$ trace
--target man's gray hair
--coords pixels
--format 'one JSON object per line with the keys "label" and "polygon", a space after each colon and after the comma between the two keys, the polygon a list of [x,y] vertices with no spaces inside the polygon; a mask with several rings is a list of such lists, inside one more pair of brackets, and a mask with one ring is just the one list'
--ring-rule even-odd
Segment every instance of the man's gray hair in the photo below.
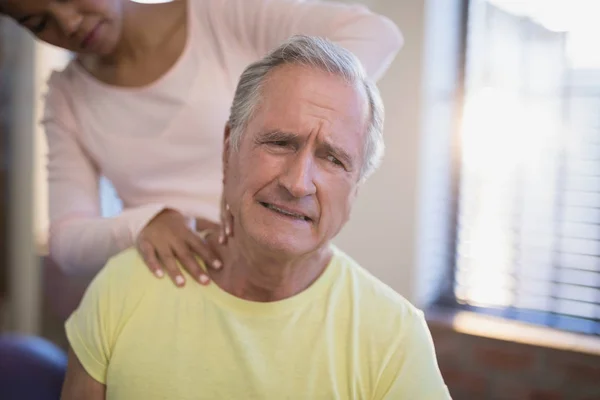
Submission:
{"label": "man's gray hair", "polygon": [[380,165],[384,151],[383,131],[384,111],[383,104],[378,90],[374,83],[367,77],[366,73],[359,60],[349,51],[323,38],[299,35],[292,37],[262,59],[248,66],[241,75],[235,94],[228,122],[231,130],[230,138],[233,149],[238,150],[242,135],[260,102],[262,86],[268,74],[279,66],[290,64],[316,68],[344,78],[348,83],[364,88],[369,106],[369,115],[368,129],[364,151],[364,160],[360,173],[360,178],[362,182]]}

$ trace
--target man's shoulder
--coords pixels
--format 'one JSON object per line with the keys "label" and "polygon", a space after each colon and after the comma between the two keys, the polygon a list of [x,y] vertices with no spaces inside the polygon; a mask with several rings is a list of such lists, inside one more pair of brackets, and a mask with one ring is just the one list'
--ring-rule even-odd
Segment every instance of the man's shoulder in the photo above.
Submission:
{"label": "man's shoulder", "polygon": [[126,278],[140,280],[154,279],[154,277],[150,271],[146,266],[144,260],[136,249],[132,247],[121,252],[109,259],[105,267],[108,272],[113,275],[117,275],[121,278],[125,279]]}
{"label": "man's shoulder", "polygon": [[144,261],[135,248],[129,248],[112,257],[97,275],[92,284],[98,287],[96,289],[106,289],[110,286],[111,291],[125,291],[129,292],[133,289],[143,287],[156,279],[145,265]]}
{"label": "man's shoulder", "polygon": [[360,299],[359,306],[365,310],[364,315],[370,315],[376,318],[384,313],[389,321],[394,320],[397,322],[403,321],[403,325],[410,320],[422,318],[422,311],[417,308],[407,299],[378,278],[347,254],[341,250],[336,248],[335,251],[335,256],[341,268],[341,273],[344,277],[345,284],[350,286],[353,295]]}
{"label": "man's shoulder", "polygon": [[353,284],[352,290],[355,294],[353,309],[355,320],[355,331],[358,336],[357,341],[371,362],[366,365],[377,377],[377,385],[372,398],[450,399],[436,362],[433,344],[423,312],[416,307],[349,257],[342,253],[337,256],[345,264],[343,268],[348,276],[346,280]]}

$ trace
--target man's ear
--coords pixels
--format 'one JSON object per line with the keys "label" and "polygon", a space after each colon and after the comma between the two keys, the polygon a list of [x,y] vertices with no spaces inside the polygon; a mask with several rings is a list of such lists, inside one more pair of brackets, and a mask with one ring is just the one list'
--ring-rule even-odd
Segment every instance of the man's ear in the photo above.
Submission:
{"label": "man's ear", "polygon": [[231,128],[229,124],[230,123],[226,123],[224,131],[224,142],[222,156],[223,179],[223,183],[225,183],[227,173],[227,169],[229,164],[229,158],[231,150]]}

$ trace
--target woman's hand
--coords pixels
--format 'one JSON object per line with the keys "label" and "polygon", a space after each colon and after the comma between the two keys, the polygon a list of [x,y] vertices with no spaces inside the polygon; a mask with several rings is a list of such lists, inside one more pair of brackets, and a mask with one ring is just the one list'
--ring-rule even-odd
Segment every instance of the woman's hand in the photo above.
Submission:
{"label": "woman's hand", "polygon": [[[180,213],[171,209],[165,209],[147,224],[138,237],[137,246],[139,251],[148,267],[157,277],[162,278],[166,272],[177,286],[182,287],[185,283],[185,279],[178,266],[177,261],[193,277],[201,284],[207,284],[210,280],[197,261],[195,256],[199,256],[208,266],[219,270],[223,265],[219,254],[219,250],[208,243],[202,235],[194,231],[187,225],[185,217]],[[219,232],[219,225],[203,219],[197,219],[198,230]]]}
{"label": "woman's hand", "polygon": [[230,211],[229,206],[223,197],[221,203],[221,212],[220,216],[221,222],[220,231],[218,240],[219,244],[223,245],[227,243],[227,239],[233,236],[233,217]]}

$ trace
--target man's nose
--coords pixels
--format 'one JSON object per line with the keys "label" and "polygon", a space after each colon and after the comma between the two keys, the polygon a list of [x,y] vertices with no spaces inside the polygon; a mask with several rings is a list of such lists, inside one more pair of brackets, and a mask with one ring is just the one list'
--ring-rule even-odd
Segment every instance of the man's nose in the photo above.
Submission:
{"label": "man's nose", "polygon": [[61,30],[69,37],[73,36],[78,31],[83,19],[83,15],[70,3],[63,3],[55,2],[50,10]]}
{"label": "man's nose", "polygon": [[295,157],[292,158],[286,167],[288,168],[281,174],[279,181],[280,185],[284,187],[290,194],[296,198],[300,198],[312,195],[316,193],[316,187],[314,183],[314,169],[315,167],[312,155],[304,153],[297,153]]}

